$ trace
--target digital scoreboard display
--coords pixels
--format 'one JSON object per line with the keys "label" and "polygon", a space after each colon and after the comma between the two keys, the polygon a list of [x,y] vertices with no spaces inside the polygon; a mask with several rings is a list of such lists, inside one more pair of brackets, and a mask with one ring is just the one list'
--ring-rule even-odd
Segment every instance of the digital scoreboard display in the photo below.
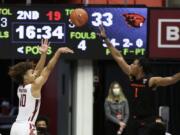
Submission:
{"label": "digital scoreboard display", "polygon": [[[142,7],[138,8],[129,7],[107,6],[91,6],[59,5],[33,5],[29,6],[23,5],[1,5],[0,8],[0,59],[13,59],[36,58],[40,55],[37,47],[41,44],[41,38],[48,38],[51,44],[48,50],[48,55],[52,55],[57,48],[66,46],[74,50],[76,54],[70,55],[65,55],[64,58],[73,59],[109,59],[111,58],[109,50],[104,42],[97,34],[99,31],[99,25],[103,25],[106,30],[107,35],[112,43],[126,58],[130,58],[136,56],[141,56],[145,55],[146,51],[147,43],[147,8]],[[69,17],[71,13],[75,8],[82,8],[86,10],[88,14],[89,18],[87,23],[82,27],[75,27],[75,25],[71,23]]]}

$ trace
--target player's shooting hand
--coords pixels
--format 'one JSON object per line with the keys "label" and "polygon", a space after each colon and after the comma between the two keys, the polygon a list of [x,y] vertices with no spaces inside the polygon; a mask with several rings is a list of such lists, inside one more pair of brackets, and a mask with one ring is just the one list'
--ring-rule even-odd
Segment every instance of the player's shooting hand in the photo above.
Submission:
{"label": "player's shooting hand", "polygon": [[71,49],[67,47],[62,47],[57,50],[61,53],[73,53],[75,52]]}
{"label": "player's shooting hand", "polygon": [[45,53],[46,54],[48,50],[48,48],[50,44],[50,42],[48,42],[48,39],[42,39],[41,42],[41,46],[39,48],[40,53]]}
{"label": "player's shooting hand", "polygon": [[101,24],[99,27],[99,29],[100,33],[97,33],[97,35],[104,39],[107,38],[106,32],[104,26]]}

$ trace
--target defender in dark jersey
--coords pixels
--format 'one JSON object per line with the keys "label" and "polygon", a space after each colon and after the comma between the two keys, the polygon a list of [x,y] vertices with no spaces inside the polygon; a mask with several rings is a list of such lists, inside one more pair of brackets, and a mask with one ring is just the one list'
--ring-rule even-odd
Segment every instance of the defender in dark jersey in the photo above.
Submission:
{"label": "defender in dark jersey", "polygon": [[128,64],[125,60],[120,52],[112,45],[107,37],[104,27],[102,25],[99,27],[100,33],[97,34],[104,39],[110,51],[112,56],[124,73],[128,75],[130,79],[131,83],[132,95],[132,105],[130,102],[130,120],[128,128],[129,135],[145,135],[145,133],[146,125],[153,120],[153,118],[155,115],[154,101],[153,99],[154,95],[154,91],[152,89],[159,86],[166,86],[174,84],[180,80],[180,72],[172,76],[164,77],[159,76],[153,77],[155,76],[149,76],[147,73],[147,68],[146,61],[143,59],[135,59],[131,65]]}

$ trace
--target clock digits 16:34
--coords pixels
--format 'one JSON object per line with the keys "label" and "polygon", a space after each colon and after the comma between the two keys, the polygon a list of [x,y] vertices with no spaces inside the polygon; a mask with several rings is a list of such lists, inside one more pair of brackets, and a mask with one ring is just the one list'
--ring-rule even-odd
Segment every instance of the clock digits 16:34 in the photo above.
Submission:
{"label": "clock digits 16:34", "polygon": [[59,41],[57,42],[61,43],[65,42],[65,24],[61,23],[53,23],[53,26],[51,22],[51,24],[36,23],[32,24],[26,23],[27,24],[14,23],[13,28],[14,32],[12,33],[16,33],[16,34],[12,36],[14,42],[26,42],[30,41],[37,42],[35,41],[39,42],[39,39],[43,38],[46,39],[51,39],[52,43],[54,39],[54,41]]}

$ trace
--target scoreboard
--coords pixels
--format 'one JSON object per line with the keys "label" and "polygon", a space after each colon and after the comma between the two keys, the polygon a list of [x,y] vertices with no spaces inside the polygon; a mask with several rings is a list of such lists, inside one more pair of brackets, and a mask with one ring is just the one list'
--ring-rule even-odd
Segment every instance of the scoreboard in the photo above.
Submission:
{"label": "scoreboard", "polygon": [[[147,46],[147,8],[143,7],[134,7],[104,6],[97,6],[63,5],[33,5],[29,6],[23,5],[1,5],[0,8],[0,59],[11,59],[38,58],[40,54],[39,55],[38,47],[40,44],[42,38],[48,38],[51,44],[48,50],[48,56],[52,55],[57,48],[66,46],[74,50],[76,54],[69,55],[65,55],[64,58],[73,59],[111,59],[110,53],[106,45],[103,40],[96,34],[100,31],[98,27],[102,24],[105,27],[107,35],[112,43],[126,58],[130,58],[135,56],[139,57],[145,55]],[[82,8],[86,10],[88,14],[89,18],[87,24],[82,27],[77,27],[73,24],[69,18],[70,14],[76,8]]]}

